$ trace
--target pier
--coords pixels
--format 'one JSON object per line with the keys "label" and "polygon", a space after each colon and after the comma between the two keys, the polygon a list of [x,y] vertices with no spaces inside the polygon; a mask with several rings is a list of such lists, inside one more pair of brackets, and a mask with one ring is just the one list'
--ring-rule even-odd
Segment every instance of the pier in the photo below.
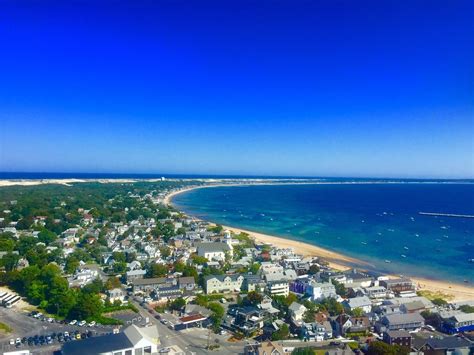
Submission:
{"label": "pier", "polygon": [[450,217],[459,218],[474,218],[474,215],[456,214],[443,213],[427,212],[421,212],[417,213],[420,215],[433,216]]}

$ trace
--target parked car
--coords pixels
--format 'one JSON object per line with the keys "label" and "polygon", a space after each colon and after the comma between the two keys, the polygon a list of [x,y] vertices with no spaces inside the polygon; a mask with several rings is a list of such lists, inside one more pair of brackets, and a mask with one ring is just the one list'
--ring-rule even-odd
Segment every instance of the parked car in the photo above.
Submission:
{"label": "parked car", "polygon": [[93,327],[97,324],[96,323],[95,321],[91,321],[88,325],[89,327]]}
{"label": "parked car", "polygon": [[77,322],[77,320],[73,320],[68,324],[73,325],[75,325]]}
{"label": "parked car", "polygon": [[84,320],[81,321],[77,324],[82,327],[82,326],[86,325],[87,322]]}

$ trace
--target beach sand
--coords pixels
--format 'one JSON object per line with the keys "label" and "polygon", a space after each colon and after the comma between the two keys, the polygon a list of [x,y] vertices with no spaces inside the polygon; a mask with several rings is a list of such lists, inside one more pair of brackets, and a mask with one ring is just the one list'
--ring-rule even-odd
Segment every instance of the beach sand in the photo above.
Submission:
{"label": "beach sand", "polygon": [[[310,244],[289,239],[264,234],[228,226],[222,226],[235,233],[243,232],[248,234],[258,242],[275,246],[281,248],[292,248],[298,254],[305,256],[310,256],[319,257],[329,262],[329,266],[337,270],[346,270],[350,268],[355,267],[362,269],[376,269],[373,265],[362,260],[353,258]],[[474,300],[474,287],[467,285],[441,280],[435,280],[404,275],[413,280],[417,284],[418,290],[429,291],[433,293],[448,295],[450,300],[459,302],[469,300]],[[210,185],[191,187],[179,190],[173,191],[166,196],[162,202],[172,205],[172,200],[174,196],[197,188],[206,188],[222,186],[231,186],[229,185]],[[390,275],[386,275],[392,278],[396,278],[398,276]]]}
{"label": "beach sand", "polygon": [[[17,186],[32,186],[50,184],[55,184],[69,186],[74,183],[98,182],[99,183],[133,183],[137,180],[127,179],[74,179],[49,179],[25,180],[19,179],[21,180],[0,180],[0,187]],[[151,178],[149,181],[153,181]],[[156,178],[155,181],[159,181]]]}

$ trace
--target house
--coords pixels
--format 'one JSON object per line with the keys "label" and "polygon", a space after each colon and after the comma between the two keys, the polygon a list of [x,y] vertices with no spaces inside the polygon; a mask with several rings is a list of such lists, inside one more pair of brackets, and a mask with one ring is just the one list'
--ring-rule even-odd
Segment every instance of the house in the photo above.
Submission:
{"label": "house", "polygon": [[131,325],[122,332],[115,334],[110,334],[102,336],[98,336],[84,339],[80,341],[70,342],[64,343],[62,350],[62,354],[67,355],[82,355],[86,354],[91,355],[135,354],[152,354],[158,351],[157,346],[159,342],[157,326],[145,327],[142,328],[135,325]]}
{"label": "house", "polygon": [[179,323],[177,323],[174,327],[175,330],[179,330],[186,329],[194,327],[201,327],[203,324],[209,318],[199,313],[194,313],[196,314],[187,315],[180,318],[179,319]]}
{"label": "house", "polygon": [[158,277],[160,278],[147,278],[137,279],[133,281],[133,288],[134,292],[142,291],[151,291],[159,286],[169,283],[168,279],[163,277]]}
{"label": "house", "polygon": [[363,297],[359,297],[351,298],[342,302],[343,306],[351,311],[352,311],[357,308],[361,308],[364,313],[368,313],[370,312],[372,308],[372,304],[370,299],[366,296],[361,296]]}
{"label": "house", "polygon": [[460,355],[467,355],[471,354],[472,348],[472,343],[467,339],[455,336],[444,337],[446,338],[435,337],[424,339],[421,346],[416,346],[416,350],[426,355],[432,355],[445,354],[449,355],[453,354]]}
{"label": "house", "polygon": [[365,291],[368,297],[372,299],[382,299],[387,297],[387,290],[385,287],[381,286],[370,286],[372,287],[368,287],[364,288]]}
{"label": "house", "polygon": [[261,291],[265,289],[266,283],[259,275],[245,275],[244,278],[243,289],[248,292],[255,291]]}
{"label": "house", "polygon": [[319,301],[323,300],[327,298],[336,298],[337,296],[335,287],[331,282],[323,283],[319,283],[313,280],[311,280],[308,284],[306,288],[306,293],[312,301]]}
{"label": "house", "polygon": [[389,330],[389,331],[383,333],[383,341],[388,344],[391,345],[396,344],[402,347],[406,350],[410,351],[412,343],[412,337],[410,333],[408,331],[404,330]]}
{"label": "house", "polygon": [[206,276],[204,281],[206,292],[207,294],[216,293],[236,292],[240,292],[244,280],[244,276],[239,274],[235,274],[231,275],[210,275]]}
{"label": "house", "polygon": [[99,274],[97,270],[89,268],[83,268],[77,270],[73,277],[68,279],[69,285],[71,287],[82,287],[99,277]]}
{"label": "house", "polygon": [[400,313],[395,313],[393,314],[389,314],[384,316],[381,321],[376,324],[376,328],[381,332],[389,330],[402,330],[400,329],[409,330],[414,330],[423,326],[424,326],[424,318],[418,313],[410,313],[406,314]]}
{"label": "house", "polygon": [[455,333],[473,331],[474,329],[474,313],[455,312],[450,318],[444,319],[443,324],[443,330],[450,334],[454,334]]}
{"label": "house", "polygon": [[264,322],[264,316],[262,311],[255,307],[246,306],[248,307],[241,307],[236,310],[234,321],[233,325],[236,330],[241,332],[248,336],[258,330],[263,328]]}
{"label": "house", "polygon": [[353,317],[346,314],[339,314],[334,321],[336,333],[340,335],[344,336],[349,333],[364,333],[370,330],[370,322],[368,317]]}
{"label": "house", "polygon": [[125,299],[125,292],[120,288],[114,288],[114,289],[107,291],[107,294],[109,299],[112,303],[118,300],[118,301],[123,302]]}
{"label": "house", "polygon": [[283,348],[283,346],[276,342],[266,342],[246,345],[245,350],[245,355],[285,355],[292,354],[290,350]]}
{"label": "house", "polygon": [[143,279],[146,274],[146,270],[140,269],[135,269],[137,270],[132,270],[127,272],[126,275],[127,282],[132,282],[136,280]]}
{"label": "house", "polygon": [[296,302],[293,302],[289,307],[288,309],[291,319],[295,325],[298,325],[302,323],[304,314],[307,310],[307,308],[303,305]]}
{"label": "house", "polygon": [[278,295],[281,296],[285,296],[285,297],[289,295],[289,285],[288,281],[270,281],[272,282],[267,282],[267,289],[268,293],[272,296]]}
{"label": "house", "polygon": [[198,256],[204,257],[210,261],[213,260],[224,261],[227,253],[231,256],[233,251],[232,247],[228,243],[208,242],[201,243],[197,243],[196,248]]}
{"label": "house", "polygon": [[182,289],[177,285],[171,285],[163,284],[165,285],[160,285],[154,289],[154,295],[159,302],[162,302],[176,299],[182,297]]}
{"label": "house", "polygon": [[142,266],[140,262],[136,260],[135,260],[130,263],[127,263],[127,269],[131,271],[136,270],[138,270],[142,268]]}
{"label": "house", "polygon": [[414,291],[415,289],[415,284],[410,279],[406,278],[398,278],[394,279],[381,280],[380,285],[384,287],[389,291],[396,293],[404,292],[409,291]]}
{"label": "house", "polygon": [[411,313],[420,312],[426,309],[426,308],[423,302],[417,300],[417,301],[410,302],[404,303],[400,306],[400,311],[404,313]]}
{"label": "house", "polygon": [[191,291],[195,289],[196,285],[194,277],[190,276],[191,277],[179,277],[178,280],[178,284],[180,289],[183,289],[187,291]]}

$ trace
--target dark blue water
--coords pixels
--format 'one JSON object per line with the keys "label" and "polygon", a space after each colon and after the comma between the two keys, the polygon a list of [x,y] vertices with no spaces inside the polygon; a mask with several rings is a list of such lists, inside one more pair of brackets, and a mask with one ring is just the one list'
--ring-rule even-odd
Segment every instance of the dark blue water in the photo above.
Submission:
{"label": "dark blue water", "polygon": [[179,208],[190,214],[219,223],[306,242],[330,249],[372,263],[379,271],[462,282],[474,283],[474,264],[468,261],[474,257],[474,219],[424,216],[417,214],[421,212],[430,212],[474,215],[474,184],[426,184],[331,184],[222,187],[199,189],[177,195],[172,202]]}

